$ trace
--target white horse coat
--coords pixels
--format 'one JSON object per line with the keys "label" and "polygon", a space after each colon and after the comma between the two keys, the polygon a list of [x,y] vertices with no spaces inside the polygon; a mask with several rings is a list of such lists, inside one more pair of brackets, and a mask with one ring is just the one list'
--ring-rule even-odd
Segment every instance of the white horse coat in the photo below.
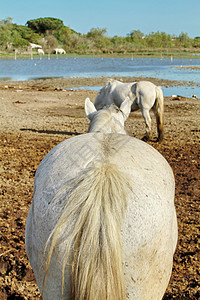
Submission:
{"label": "white horse coat", "polygon": [[55,48],[57,49],[54,49],[57,55],[58,54],[66,54],[66,51],[64,49],[60,48]]}
{"label": "white horse coat", "polygon": [[[174,193],[175,185],[173,173],[169,165],[162,155],[152,147],[142,141],[125,135],[123,131],[124,122],[131,110],[125,104],[126,100],[119,110],[112,106],[97,112],[91,102],[87,98],[86,103],[86,113],[90,120],[90,132],[66,140],[54,147],[45,157],[40,164],[35,177],[33,201],[31,205],[27,219],[25,237],[27,254],[44,300],[57,300],[62,299],[62,277],[63,279],[63,299],[118,300],[126,299],[137,300],[161,300],[168,285],[172,269],[173,257],[177,241],[177,222],[174,204]],[[104,255],[100,250],[105,247],[108,251],[107,261],[111,260],[111,270],[101,270],[106,275],[96,279],[93,296],[90,295],[90,289],[81,297],[73,286],[73,276],[71,279],[73,256],[79,257],[84,260],[78,267],[78,277],[91,259],[97,249],[99,254],[98,260],[100,269],[104,263]],[[95,224],[99,217],[98,210],[92,218],[92,214],[96,203],[101,196],[95,193],[98,188],[97,182],[102,183],[105,201],[112,211],[110,201],[116,197],[117,201],[113,206],[113,212],[108,213],[107,208],[101,209],[102,219],[100,234],[95,234]],[[51,243],[47,241],[64,211],[69,215],[69,222],[64,216],[64,222],[58,230],[58,234],[47,271],[45,275],[48,251]],[[76,250],[76,243],[72,244],[65,268],[64,279],[62,273],[63,258],[66,257],[66,249],[71,235],[78,222],[83,219],[83,228],[76,233],[81,236]],[[113,279],[113,285],[109,285],[110,276],[105,279],[115,266],[122,268],[122,274],[117,277],[120,281]],[[109,225],[118,224],[118,201],[126,202],[124,214],[121,218],[120,228]],[[107,245],[101,241],[104,230],[117,246],[111,251]],[[91,206],[86,202],[82,202],[89,209],[84,218],[84,209],[81,202],[85,192],[91,199]],[[80,243],[83,236],[86,224],[93,219],[94,225],[89,227],[84,243]],[[113,170],[98,181],[99,171],[103,172],[109,166],[113,166]],[[95,267],[95,272],[91,274],[84,278],[88,282],[98,275],[99,270]],[[121,296],[114,291],[124,289],[118,286],[125,280],[125,292]],[[94,234],[98,247],[93,248],[90,239]],[[78,193],[78,189],[85,182],[85,191]],[[70,206],[73,210],[77,209],[77,214],[71,217]],[[74,204],[70,203],[70,197],[75,191]],[[70,280],[74,294],[70,297]],[[120,198],[121,188],[124,192],[124,200]],[[119,249],[119,258],[115,262],[114,258]],[[110,186],[107,190],[107,182],[111,178]],[[123,134],[118,133],[120,126]],[[115,184],[116,180],[120,180],[119,185]],[[46,244],[48,249],[44,255]],[[111,286],[111,291],[109,294],[109,286]],[[95,167],[97,172],[93,174]],[[116,185],[114,190],[112,184]]]}
{"label": "white horse coat", "polygon": [[128,96],[132,102],[131,111],[135,111],[140,109],[146,124],[146,133],[143,140],[149,140],[151,133],[151,123],[150,110],[152,109],[156,117],[158,136],[158,140],[162,142],[163,136],[163,126],[164,104],[164,99],[163,94],[161,88],[148,81],[142,81],[130,83],[123,83],[114,79],[110,79],[100,91],[95,100],[95,106],[97,110],[101,109],[105,106],[113,103],[119,107],[126,97]]}
{"label": "white horse coat", "polygon": [[45,54],[43,49],[38,49],[38,54],[40,55],[44,55]]}

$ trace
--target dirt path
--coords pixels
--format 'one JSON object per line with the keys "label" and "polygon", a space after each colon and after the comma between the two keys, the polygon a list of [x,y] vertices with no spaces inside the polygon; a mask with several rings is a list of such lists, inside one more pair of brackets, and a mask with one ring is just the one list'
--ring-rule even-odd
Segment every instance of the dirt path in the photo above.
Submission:
{"label": "dirt path", "polygon": [[[85,99],[88,95],[93,102],[97,93],[92,91],[62,91],[64,83],[53,81],[45,81],[30,83],[5,83],[0,85],[0,99],[1,103],[0,122],[1,166],[0,164],[1,180],[0,206],[1,220],[0,273],[0,299],[40,299],[39,292],[30,266],[26,256],[24,241],[24,234],[26,218],[32,199],[34,175],[39,163],[49,150],[60,142],[75,135],[85,133],[89,124],[85,117],[83,107]],[[167,290],[164,299],[199,299],[200,265],[198,258],[199,220],[199,203],[200,193],[199,189],[200,125],[200,99],[182,98],[178,100],[172,100],[172,98],[165,98],[165,137],[163,143],[156,143],[156,128],[154,115],[153,118],[153,138],[149,143],[164,155],[170,164],[175,174],[176,186],[176,193],[175,200],[178,218],[179,234],[179,239],[174,261],[173,273]],[[140,112],[131,113],[126,125],[129,134],[141,139],[145,130],[144,122]],[[80,85],[92,85],[93,83],[80,81]],[[68,87],[76,85],[73,81],[68,82]],[[103,79],[99,79],[99,85],[104,83]],[[97,85],[96,80],[93,84]]]}

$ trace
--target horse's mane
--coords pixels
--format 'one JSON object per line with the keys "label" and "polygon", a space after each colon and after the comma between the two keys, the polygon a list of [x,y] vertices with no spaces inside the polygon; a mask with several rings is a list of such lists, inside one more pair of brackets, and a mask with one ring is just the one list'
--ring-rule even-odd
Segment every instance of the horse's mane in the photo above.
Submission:
{"label": "horse's mane", "polygon": [[123,133],[126,134],[126,132],[123,126],[120,126],[119,128],[119,122],[115,121],[111,118],[109,117],[114,113],[122,113],[124,116],[124,114],[120,108],[118,107],[113,103],[110,105],[104,106],[102,109],[94,113],[88,129],[88,132],[95,132],[93,131],[100,132],[105,132],[106,134],[108,128],[112,128],[113,132]]}
{"label": "horse's mane", "polygon": [[[79,300],[107,299],[114,300],[126,300],[124,277],[122,248],[121,241],[121,224],[126,208],[127,191],[131,189],[131,185],[128,177],[119,170],[117,166],[109,162],[109,152],[104,153],[105,158],[100,162],[93,164],[81,172],[69,185],[74,187],[69,196],[61,216],[47,242],[46,247],[50,244],[50,249],[48,254],[44,282],[46,278],[48,269],[54,248],[58,246],[61,232],[64,234],[68,230],[69,224],[73,224],[73,228],[69,238],[66,250],[64,255],[62,269],[62,292],[64,285],[64,273],[66,265],[70,263],[72,265],[71,278],[70,299]],[[116,142],[109,137],[101,143],[108,143],[102,149],[108,149],[111,144],[112,151],[116,146]],[[66,186],[64,193],[68,194],[70,189]],[[68,261],[71,256],[70,252],[72,252],[72,262]]]}

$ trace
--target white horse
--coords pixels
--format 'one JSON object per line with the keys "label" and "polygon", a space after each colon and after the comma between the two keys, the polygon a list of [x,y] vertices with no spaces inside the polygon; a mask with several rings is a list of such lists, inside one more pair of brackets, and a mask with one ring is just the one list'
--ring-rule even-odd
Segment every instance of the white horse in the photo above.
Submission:
{"label": "white horse", "polygon": [[57,55],[58,54],[66,54],[66,51],[64,49],[60,48],[55,48],[57,49],[54,49]]}
{"label": "white horse", "polygon": [[44,300],[72,299],[77,300],[155,300],[162,299],[168,284],[172,270],[173,256],[177,241],[177,222],[174,204],[174,192],[175,186],[173,173],[169,165],[162,155],[149,145],[140,140],[126,135],[124,123],[130,112],[131,101],[127,98],[118,109],[114,104],[97,112],[91,101],[87,98],[85,104],[86,114],[90,121],[89,132],[66,140],[55,147],[44,157],[35,175],[33,203],[30,208],[26,223],[25,240],[28,257],[35,274],[36,280]]}
{"label": "white horse", "polygon": [[105,106],[109,104],[114,103],[119,107],[123,100],[128,96],[132,100],[132,104],[131,111],[141,110],[146,126],[146,133],[143,139],[148,140],[151,134],[151,124],[150,109],[153,109],[154,113],[156,117],[157,125],[158,137],[158,141],[163,141],[163,124],[164,104],[164,100],[162,90],[161,88],[148,81],[142,81],[131,83],[123,83],[114,79],[110,79],[100,91],[95,100],[95,106],[98,110]]}
{"label": "white horse", "polygon": [[39,47],[38,52],[39,55],[44,55],[45,54],[43,49],[40,49]]}

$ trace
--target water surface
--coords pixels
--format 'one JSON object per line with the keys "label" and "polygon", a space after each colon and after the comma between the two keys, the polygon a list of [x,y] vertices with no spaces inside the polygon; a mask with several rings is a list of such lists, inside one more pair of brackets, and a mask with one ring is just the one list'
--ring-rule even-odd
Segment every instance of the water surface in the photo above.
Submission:
{"label": "water surface", "polygon": [[[87,78],[96,77],[111,77],[115,76],[122,77],[137,77],[141,76],[180,81],[187,81],[189,85],[192,82],[200,85],[200,71],[187,68],[178,68],[181,66],[200,66],[200,59],[172,59],[174,60],[163,58],[164,59],[156,58],[98,58],[100,57],[88,58],[81,57],[75,58],[66,58],[68,57],[52,58],[49,59],[45,57],[40,60],[39,58],[31,60],[32,59],[0,59],[0,80],[7,80],[20,81],[45,78],[70,78],[83,77]],[[177,94],[190,96],[194,94],[200,95],[198,86],[194,85],[194,87],[172,87],[164,89],[167,95]]]}
{"label": "water surface", "polygon": [[175,68],[178,66],[200,66],[200,59],[175,59],[171,61],[170,59],[148,58],[85,58],[81,57],[77,58],[68,58],[62,57],[60,58],[51,58],[49,61],[48,58],[39,59],[16,59],[18,60],[10,59],[0,59],[0,78],[9,78],[12,80],[28,80],[36,78],[59,77],[69,78],[78,77],[99,77],[103,76],[107,77],[118,76],[137,76],[152,77],[173,80],[181,80],[192,81],[200,83],[200,75],[199,71],[181,68]]}

